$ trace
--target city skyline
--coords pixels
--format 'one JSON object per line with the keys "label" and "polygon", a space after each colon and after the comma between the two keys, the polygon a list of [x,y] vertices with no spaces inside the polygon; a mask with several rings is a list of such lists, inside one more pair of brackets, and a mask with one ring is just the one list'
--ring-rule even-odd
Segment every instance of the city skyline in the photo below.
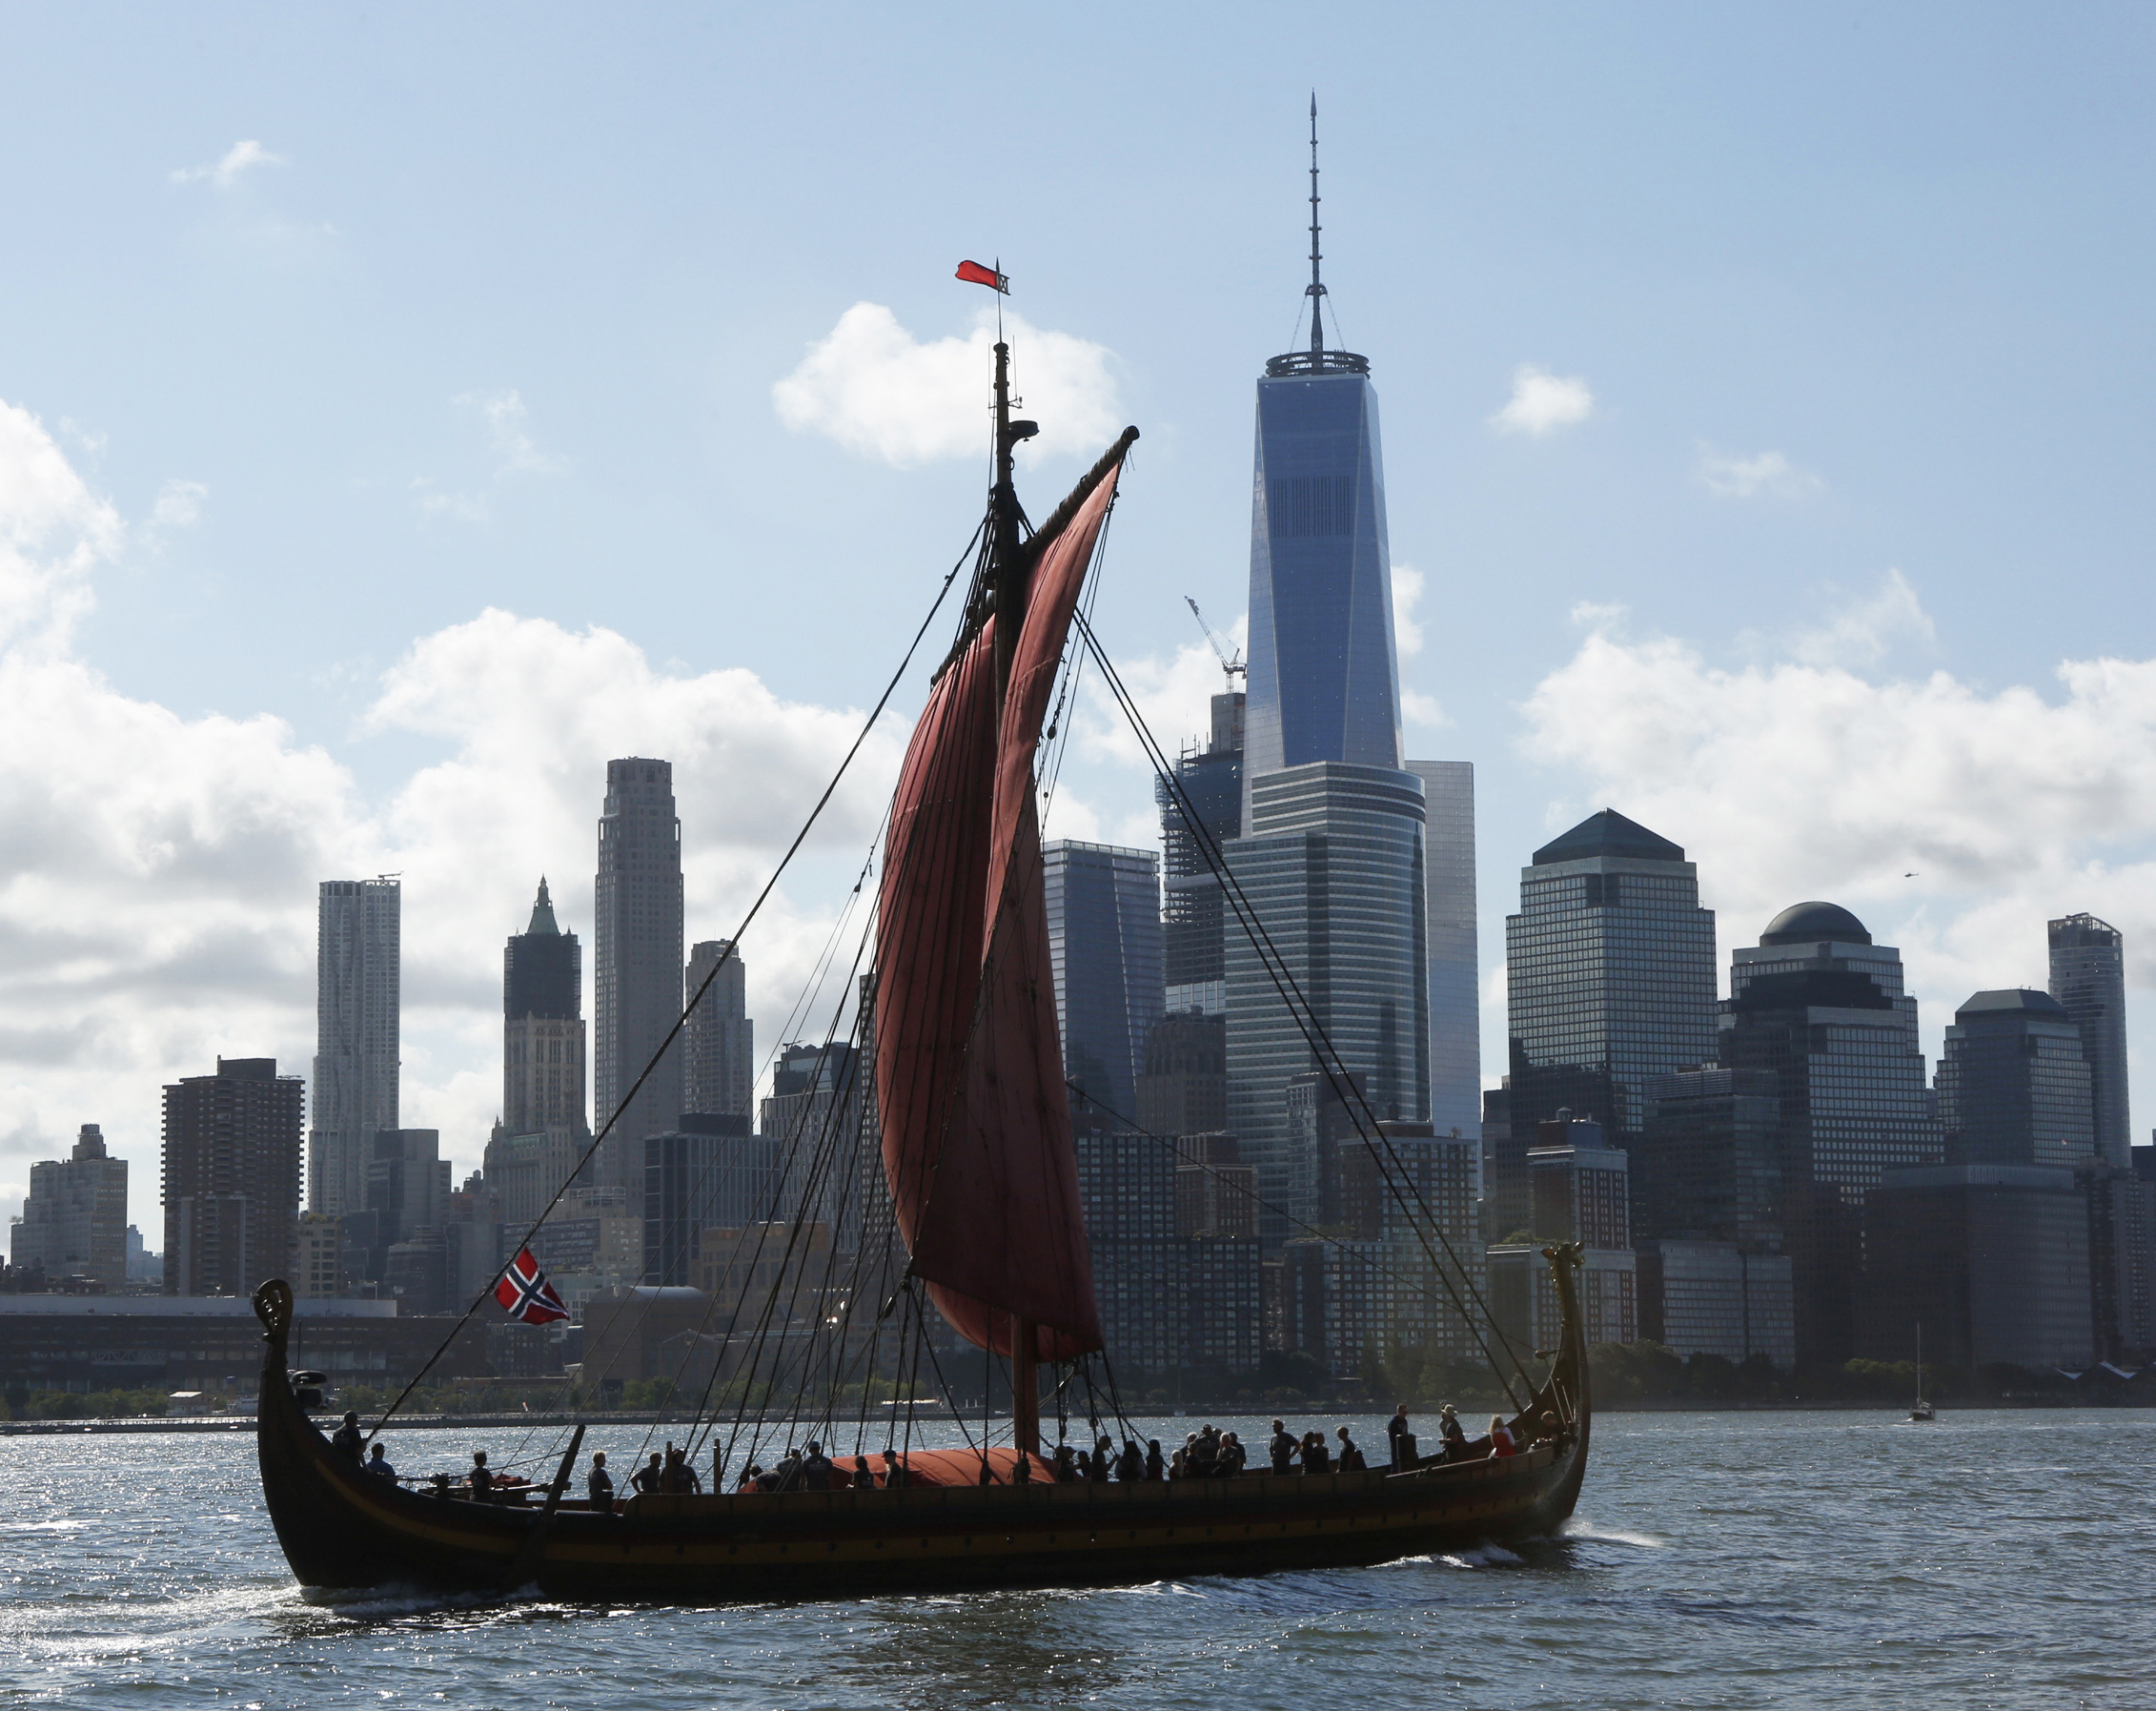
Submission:
{"label": "city skyline", "polygon": [[[885,620],[914,601],[910,557],[844,580],[862,621],[822,625],[811,648],[752,564],[868,564],[842,519],[775,538],[763,498],[809,486],[900,506],[904,558],[977,470],[905,419],[871,435],[816,389],[857,346],[830,341],[855,300],[885,305],[905,349],[965,353],[972,299],[951,295],[944,247],[974,244],[975,205],[902,240],[880,226],[746,349],[732,344],[719,432],[763,485],[737,509],[743,546],[714,574],[719,604],[671,605],[692,555],[670,537],[642,579],[590,578],[592,519],[621,515],[620,472],[580,410],[605,395],[521,342],[367,406],[376,441],[411,454],[370,461],[317,438],[336,412],[274,397],[244,360],[227,377],[262,407],[174,438],[158,414],[188,391],[168,369],[114,392],[86,329],[32,277],[10,287],[48,338],[0,371],[7,455],[42,519],[23,563],[24,684],[94,742],[31,743],[15,790],[49,803],[126,763],[90,856],[29,845],[21,926],[67,922],[71,944],[8,985],[26,1040],[8,1081],[1,1187],[93,1117],[145,1180],[157,1087],[226,1050],[312,1056],[301,978],[309,885],[337,872],[408,875],[405,1103],[468,1168],[497,1091],[486,965],[535,868],[577,873],[591,765],[628,751],[674,754],[699,864],[686,875],[697,933],[725,932],[851,729]],[[1702,860],[1710,906],[1748,921],[1801,894],[1838,896],[1904,947],[1933,1056],[1943,1014],[1971,989],[2044,984],[2042,921],[2085,910],[2146,944],[2146,817],[2131,658],[2052,685],[2056,664],[2102,651],[2071,620],[2113,571],[2076,551],[2077,603],[2001,621],[2042,541],[1963,512],[2064,480],[1970,479],[2008,441],[1982,438],[1946,463],[1891,462],[1921,500],[1864,470],[1840,344],[1928,375],[1938,354],[1905,339],[1889,293],[1835,339],[1784,324],[1726,386],[1686,356],[1712,337],[1650,316],[1610,331],[1552,258],[1605,241],[1532,150],[1503,167],[1517,210],[1498,219],[1434,158],[1494,168],[1471,135],[1403,131],[1407,104],[1323,67],[1328,265],[1355,348],[1386,351],[1390,525],[1410,752],[1457,755],[1479,768],[1481,935],[1494,946],[1504,875],[1538,839],[1602,805],[1665,829]],[[1230,124],[1248,159],[1199,225],[1239,246],[1215,329],[1134,305],[1041,228],[1012,233],[1020,359],[1047,432],[1026,491],[1053,489],[1110,398],[1149,435],[1129,496],[1098,622],[1170,743],[1201,730],[1216,666],[1178,631],[1183,583],[1233,630],[1236,540],[1249,519],[1248,367],[1279,342],[1283,279],[1300,262],[1303,101],[1261,79],[1193,122]],[[135,244],[186,245],[238,304],[266,290],[302,317],[412,234],[314,120],[255,107],[212,77],[174,106],[140,102],[110,153],[65,167],[79,195],[128,212]],[[285,510],[331,489],[366,494],[355,550],[426,567],[302,646],[232,647],[298,540],[332,587],[343,516]],[[876,744],[767,949],[752,943],[752,1009],[773,1015],[851,881],[844,850],[866,844],[892,744]],[[1050,836],[1135,845],[1149,787],[1083,704]],[[2084,377],[2066,401],[2017,395],[2060,446],[2119,443]],[[1947,386],[1868,414],[1911,447],[1926,423],[1966,420]],[[1897,789],[1891,758],[1945,733],[2003,766],[1942,765]],[[1639,52],[1698,66],[1731,49],[1635,25]],[[2015,136],[2036,181],[2061,172],[2071,122]],[[1763,235],[1726,208],[1701,222],[1719,249],[1759,266]],[[1866,195],[1901,196],[1935,168],[1895,132],[1872,140],[1907,176]],[[277,316],[215,312],[220,336],[243,357]],[[717,495],[710,468],[652,459],[670,495]],[[2031,336],[2060,319],[2057,288],[2024,307],[1985,299]],[[1484,957],[1484,1076],[1499,1063],[1495,957]],[[1832,241],[1809,245],[1808,290],[1848,284]],[[1468,224],[1458,259],[1432,250],[1431,209]],[[1910,108],[1851,82],[1861,124]],[[1776,152],[1770,175],[1808,187],[1817,162]],[[453,323],[468,310],[454,286],[415,312]],[[1943,132],[1991,149],[1925,84]],[[1915,40],[1889,31],[1878,65],[1913,64]],[[108,1010],[92,986],[148,961]],[[1828,238],[1810,190],[1780,204]],[[580,879],[560,894],[569,916],[594,919]],[[2039,192],[2000,192],[2044,230]],[[2043,51],[2070,57],[2090,45],[2068,27]],[[2097,527],[2081,490],[2050,510]],[[2000,812],[2065,790],[2057,814]],[[2000,44],[1976,81],[2025,59]],[[1615,703],[1652,710],[1637,725],[1601,716]],[[2079,322],[2109,348],[2102,301]],[[1861,749],[1804,734],[1861,728]],[[1675,294],[1634,296],[1675,320]],[[319,397],[360,398],[345,372]],[[1417,724],[1432,698],[1452,726]],[[1928,237],[1966,231],[1947,211]]]}

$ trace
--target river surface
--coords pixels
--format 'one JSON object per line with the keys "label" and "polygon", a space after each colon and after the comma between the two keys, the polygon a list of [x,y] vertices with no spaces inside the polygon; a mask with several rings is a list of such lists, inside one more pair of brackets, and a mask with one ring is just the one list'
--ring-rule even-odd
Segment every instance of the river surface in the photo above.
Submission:
{"label": "river surface", "polygon": [[[1855,1413],[1602,1415],[1578,1517],[1560,1538],[1367,1568],[1080,1592],[888,1598],[813,1606],[594,1607],[390,1591],[331,1602],[302,1595],[291,1579],[260,1506],[250,1436],[172,1435],[0,1438],[9,1517],[0,1527],[0,1703],[102,1707],[409,1705],[673,1711],[677,1708],[1074,1706],[1330,1711],[1332,1707],[1486,1708],[2151,1706],[2156,1696],[2156,1411],[1947,1412],[1931,1427]],[[463,1464],[473,1447],[514,1451],[513,1433],[390,1433],[390,1454],[407,1474]],[[640,1432],[591,1437],[626,1466]],[[1265,1423],[1222,1418],[1252,1442]],[[1368,1419],[1357,1437],[1382,1444],[1381,1422]],[[1157,1425],[1164,1441],[1199,1421]]]}

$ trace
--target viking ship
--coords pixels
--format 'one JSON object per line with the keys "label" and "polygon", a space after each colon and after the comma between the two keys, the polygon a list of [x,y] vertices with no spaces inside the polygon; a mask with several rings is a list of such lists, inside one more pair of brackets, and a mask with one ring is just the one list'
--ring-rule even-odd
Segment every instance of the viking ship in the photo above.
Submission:
{"label": "viking ship", "polygon": [[[291,1568],[305,1587],[538,1588],[547,1598],[707,1600],[1124,1582],[1353,1564],[1554,1533],[1574,1510],[1590,1446],[1589,1372],[1571,1245],[1544,1250],[1561,1334],[1506,1376],[1516,1454],[1417,1455],[1410,1438],[1384,1468],[1277,1475],[1257,1459],[1232,1477],[1072,1478],[1073,1456],[1043,1444],[1043,1388],[1060,1417],[1076,1405],[1105,1449],[1109,1425],[1134,1434],[1107,1362],[1082,1212],[1066,1071],[1052,986],[1040,835],[1041,743],[1073,629],[1094,645],[1081,607],[1136,429],[1128,429],[1037,530],[1018,504],[1012,452],[1036,427],[1012,418],[1007,344],[994,344],[992,480],[986,516],[967,550],[974,570],[962,619],[913,731],[891,805],[878,876],[871,970],[852,1026],[872,1075],[871,1121],[851,1126],[852,1145],[870,1145],[867,1213],[896,1262],[881,1275],[861,1266],[876,1240],[859,1234],[848,1278],[827,1258],[806,1315],[736,1299],[729,1323],[683,1342],[737,1353],[710,1369],[686,1431],[681,1466],[711,1456],[711,1491],[646,1490],[602,1501],[571,1494],[591,1416],[530,1462],[539,1478],[491,1487],[372,1476],[314,1421],[320,1375],[289,1371],[293,1293],[273,1279],[254,1298],[265,1334],[257,1447],[266,1504]],[[865,1480],[815,1490],[800,1468],[727,1492],[722,1482],[780,1444],[842,1438],[848,1410]],[[1426,1290],[1443,1289],[1488,1338],[1504,1342],[1467,1269],[1424,1229]],[[766,1219],[737,1238],[815,1265],[813,1190],[795,1192],[791,1225]],[[1357,1092],[1284,964],[1277,980],[1352,1111]],[[922,1448],[907,1397],[939,1391],[935,1420],[964,1427],[964,1447]],[[1373,1117],[1355,1124],[1407,1215],[1435,1225],[1386,1160],[1387,1137]],[[983,1376],[973,1429],[937,1351],[957,1345]],[[850,1167],[835,1145],[779,1173],[844,1185]],[[1218,867],[1241,928],[1266,943],[1224,862]],[[1008,1413],[986,1406],[1000,1382]]]}

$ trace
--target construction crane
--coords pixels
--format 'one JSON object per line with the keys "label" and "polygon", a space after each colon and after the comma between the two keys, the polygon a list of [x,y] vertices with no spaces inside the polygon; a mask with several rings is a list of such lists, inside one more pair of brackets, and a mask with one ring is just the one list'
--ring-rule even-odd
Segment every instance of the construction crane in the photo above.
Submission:
{"label": "construction crane", "polygon": [[1222,645],[1224,639],[1206,621],[1194,598],[1186,595],[1186,601],[1216,655],[1226,676],[1228,690],[1232,691],[1235,686],[1234,680],[1239,676],[1244,678],[1247,685],[1247,666],[1239,647],[1231,653]]}

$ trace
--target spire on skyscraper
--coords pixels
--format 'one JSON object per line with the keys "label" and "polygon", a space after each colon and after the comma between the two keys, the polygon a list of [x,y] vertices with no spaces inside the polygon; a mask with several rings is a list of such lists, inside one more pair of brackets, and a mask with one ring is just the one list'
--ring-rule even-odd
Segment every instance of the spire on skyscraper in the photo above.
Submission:
{"label": "spire on skyscraper", "polygon": [[542,875],[527,930],[528,934],[558,934],[559,930],[552,909],[547,882]]}
{"label": "spire on skyscraper", "polygon": [[1268,377],[1333,373],[1368,374],[1370,365],[1364,356],[1345,351],[1326,351],[1322,324],[1327,289],[1321,278],[1321,263],[1316,112],[1314,89],[1310,103],[1311,136],[1310,194],[1311,278],[1305,292],[1310,303],[1311,328],[1308,348],[1268,359]]}
{"label": "spire on skyscraper", "polygon": [[1311,300],[1312,326],[1310,350],[1313,358],[1321,356],[1323,350],[1322,326],[1322,300],[1326,294],[1320,275],[1318,159],[1317,153],[1316,103],[1313,88],[1310,107],[1311,130],[1311,254],[1312,280],[1306,292]]}

